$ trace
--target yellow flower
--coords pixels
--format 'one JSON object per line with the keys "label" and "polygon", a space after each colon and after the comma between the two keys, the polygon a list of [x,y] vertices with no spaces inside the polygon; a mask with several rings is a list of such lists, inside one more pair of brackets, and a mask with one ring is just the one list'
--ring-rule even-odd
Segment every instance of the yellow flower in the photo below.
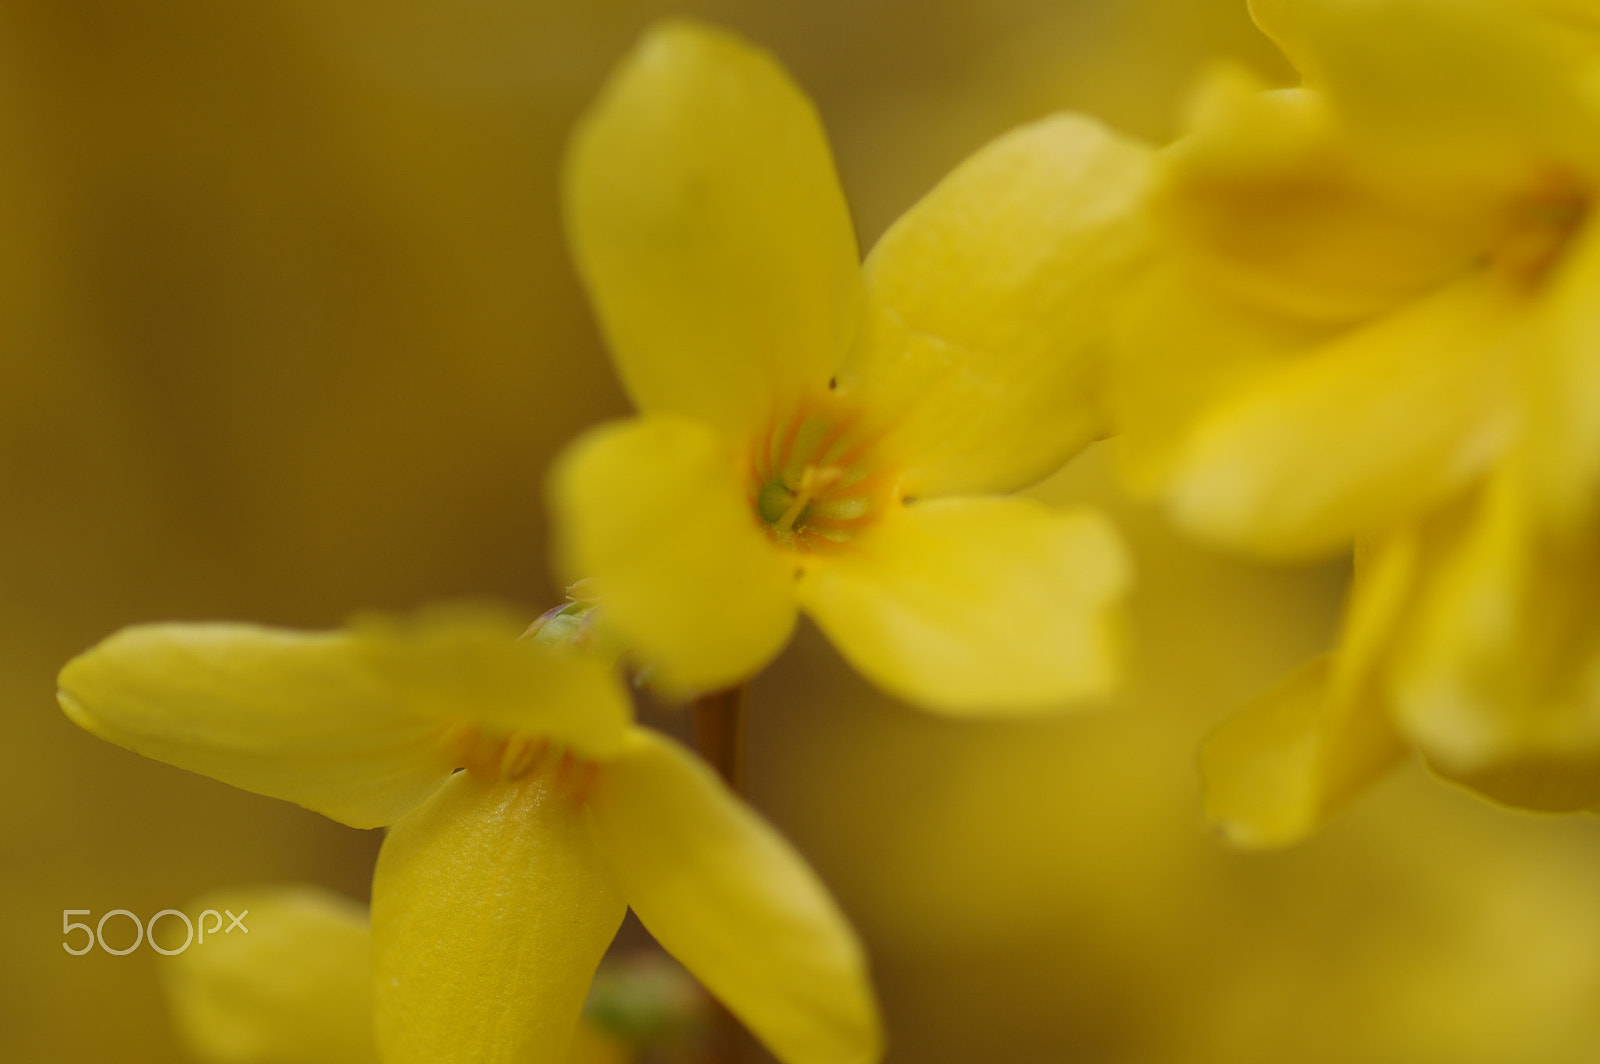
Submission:
{"label": "yellow flower", "polygon": [[1165,248],[1130,310],[1115,390],[1125,472],[1135,484],[1163,493],[1180,523],[1215,540],[1275,557],[1305,557],[1357,545],[1355,585],[1338,649],[1225,726],[1206,748],[1210,814],[1240,842],[1289,842],[1313,828],[1343,799],[1413,746],[1438,770],[1514,804],[1571,809],[1600,802],[1600,795],[1600,324],[1600,232],[1591,209],[1600,180],[1600,8],[1574,0],[1257,0],[1252,12],[1306,76],[1305,87],[1265,93],[1232,72],[1214,78],[1196,107],[1196,131],[1167,154],[1155,198]]}
{"label": "yellow flower", "polygon": [[291,1061],[301,1064],[376,1064],[379,1058],[373,1041],[370,942],[367,914],[350,900],[306,885],[229,890],[201,897],[184,911],[194,915],[210,909],[250,914],[249,932],[213,935],[159,964],[174,1024],[184,1045],[197,1059],[221,1064]]}
{"label": "yellow flower", "polygon": [[[189,945],[159,965],[166,996],[181,1042],[196,1059],[216,1064],[370,1064],[379,1062],[372,1010],[372,948],[368,914],[364,908],[337,894],[307,885],[235,888],[214,892],[194,901],[185,912],[212,910],[249,913],[250,933],[213,936]],[[628,1064],[638,1056],[628,1043],[589,1018],[587,1009],[562,1064]]]}
{"label": "yellow flower", "polygon": [[720,31],[673,22],[653,30],[622,65],[575,136],[564,175],[569,240],[623,382],[642,416],[596,429],[565,453],[551,478],[562,571],[592,579],[611,623],[661,684],[682,694],[743,682],[783,647],[802,607],[862,673],[894,694],[939,711],[1032,710],[1107,690],[1115,679],[1112,609],[1129,583],[1128,562],[1108,522],[1093,512],[1056,512],[1027,499],[996,496],[1035,482],[1104,430],[1098,389],[1104,304],[1139,254],[1147,153],[1084,119],[1060,115],[1009,134],[968,160],[885,235],[863,267],[823,133],[810,105],[769,56]]}
{"label": "yellow flower", "polygon": [[658,940],[786,1063],[875,1061],[881,1037],[860,946],[821,884],[778,835],[728,792],[709,770],[665,736],[633,726],[624,690],[602,666],[567,652],[516,639],[520,627],[487,615],[446,614],[406,624],[371,619],[342,632],[306,634],[238,625],[159,625],[127,628],[68,664],[60,676],[60,704],[79,726],[133,751],[266,795],[291,800],[356,828],[390,824],[373,883],[373,991],[379,1049],[385,1062],[562,1061],[596,965],[629,906]]}

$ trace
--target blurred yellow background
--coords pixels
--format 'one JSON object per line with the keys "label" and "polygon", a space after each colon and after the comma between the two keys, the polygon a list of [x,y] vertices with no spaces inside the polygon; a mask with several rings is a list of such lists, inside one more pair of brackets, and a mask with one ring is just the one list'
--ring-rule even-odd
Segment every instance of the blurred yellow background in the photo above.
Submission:
{"label": "blurred yellow background", "polygon": [[[555,175],[566,131],[611,64],[651,20],[672,12],[717,20],[772,48],[819,103],[865,245],[957,160],[1011,125],[1060,108],[1081,108],[1155,142],[1173,135],[1185,84],[1210,59],[1234,56],[1281,80],[1288,74],[1235,0],[844,0],[740,3],[244,0],[231,2],[0,1],[0,926],[0,1061],[178,1061],[149,952],[73,957],[60,950],[59,912],[124,908],[146,916],[224,884],[310,880],[363,899],[378,837],[133,756],[76,730],[53,707],[55,669],[117,626],[141,620],[226,618],[324,627],[358,610],[487,595],[536,611],[557,600],[545,568],[540,475],[561,442],[624,406],[561,245]],[[1311,844],[1281,855],[1224,852],[1199,826],[1195,744],[1208,725],[1329,639],[1343,573],[1256,569],[1182,544],[1148,511],[1117,501],[1100,447],[1040,491],[1113,505],[1140,557],[1133,687],[1118,707],[1048,724],[947,725],[871,695],[809,631],[755,688],[752,797],[814,861],[858,923],[875,960],[897,1061],[1574,1064],[1600,1058],[1600,840],[1593,823],[1510,816],[1410,772],[1386,784]]]}

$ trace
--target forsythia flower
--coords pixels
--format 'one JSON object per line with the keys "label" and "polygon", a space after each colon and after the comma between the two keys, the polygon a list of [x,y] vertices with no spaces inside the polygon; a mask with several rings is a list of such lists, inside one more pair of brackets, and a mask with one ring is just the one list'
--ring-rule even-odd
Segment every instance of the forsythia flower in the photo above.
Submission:
{"label": "forsythia flower", "polygon": [[743,682],[783,646],[802,607],[861,672],[893,693],[939,711],[1028,710],[1107,690],[1115,678],[1113,608],[1129,584],[1128,562],[1109,524],[1093,512],[1058,513],[1027,499],[998,496],[1043,478],[1104,429],[1098,388],[1104,303],[1140,253],[1148,153],[1082,118],[1058,116],[1009,134],[965,163],[889,231],[863,266],[824,136],[812,108],[769,56],[722,32],[676,22],[651,32],[613,78],[573,141],[565,173],[569,239],[621,377],[643,416],[593,430],[562,458],[551,479],[560,566],[571,578],[591,577],[607,618],[659,683],[682,694]]}
{"label": "forsythia flower", "polygon": [[[208,938],[201,948],[187,948],[158,966],[180,1041],[198,1061],[221,1064],[378,1064],[372,1005],[372,945],[367,911],[349,899],[309,885],[230,888],[197,899],[187,911],[224,910],[250,913],[253,933]],[[638,1057],[629,1044],[590,1018],[591,1001],[562,1064],[629,1064]]]}
{"label": "forsythia flower", "polygon": [[176,1029],[185,1047],[199,1060],[219,1064],[291,1061],[301,1064],[378,1064],[373,1040],[371,954],[367,914],[352,901],[312,887],[294,886],[228,890],[198,899],[187,911],[222,910],[251,914],[252,933],[211,937],[159,964]]}
{"label": "forsythia flower", "polygon": [[1216,540],[1273,556],[1298,558],[1357,544],[1354,588],[1338,649],[1220,729],[1205,750],[1209,813],[1240,842],[1290,842],[1411,747],[1439,771],[1513,804],[1567,810],[1600,803],[1600,276],[1600,231],[1591,208],[1600,182],[1600,5],[1579,0],[1255,0],[1252,12],[1304,73],[1305,87],[1262,93],[1236,75],[1215,78],[1196,111],[1197,131],[1169,151],[1154,198],[1165,247],[1130,311],[1115,390],[1125,471],[1135,483],[1164,493],[1179,522]]}
{"label": "forsythia flower", "polygon": [[380,1053],[384,1062],[562,1062],[596,965],[630,906],[653,935],[785,1062],[827,1064],[876,1060],[881,1037],[860,946],[821,884],[779,836],[726,790],[705,766],[666,737],[631,725],[626,693],[602,666],[561,649],[516,640],[520,627],[486,616],[459,614],[403,624],[370,620],[344,632],[304,634],[239,625],[155,625],[126,629],[68,664],[60,676],[60,704],[75,723],[130,750],[263,794],[290,800],[357,828],[390,824],[372,884],[373,1000]]}

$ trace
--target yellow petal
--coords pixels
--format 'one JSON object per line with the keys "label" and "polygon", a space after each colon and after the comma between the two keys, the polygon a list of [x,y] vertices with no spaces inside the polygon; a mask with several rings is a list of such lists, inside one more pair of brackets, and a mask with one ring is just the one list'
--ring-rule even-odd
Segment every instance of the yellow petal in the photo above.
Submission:
{"label": "yellow petal", "polygon": [[382,848],[374,877],[372,919],[376,1025],[384,1064],[560,1064],[565,1058],[594,972],[624,915],[624,904],[598,859],[579,798],[549,772],[513,781],[463,771],[426,803],[393,827]]}
{"label": "yellow petal", "polygon": [[529,643],[516,643],[522,626],[496,614],[444,610],[407,622],[368,619],[345,631],[307,633],[232,624],[147,625],[124,629],[66,665],[59,678],[61,706],[74,722],[100,737],[144,755],[264,795],[290,800],[357,828],[392,823],[435,790],[458,764],[458,728],[467,724],[550,736],[594,756],[604,756],[620,742],[630,711],[625,695],[600,666]]}
{"label": "yellow petal", "polygon": [[1397,761],[1404,747],[1394,739],[1382,703],[1366,700],[1353,703],[1330,698],[1328,675],[1333,659],[1324,656],[1306,664],[1274,691],[1234,714],[1207,739],[1201,750],[1206,819],[1233,845],[1256,849],[1276,848],[1299,842],[1317,829],[1350,798]]}
{"label": "yellow petal", "polygon": [[742,681],[766,663],[785,644],[795,620],[792,566],[760,529],[740,460],[711,430],[695,422],[660,416],[601,426],[572,445],[551,473],[550,490],[557,531],[557,566],[569,579],[590,578],[606,617],[638,658],[656,668],[652,683],[681,693],[721,688]]}
{"label": "yellow petal", "polygon": [[565,1059],[565,1064],[637,1064],[638,1054],[633,1046],[621,1039],[602,1030],[587,1022],[581,1022],[576,1030]]}
{"label": "yellow petal", "polygon": [[734,797],[705,766],[670,740],[640,729],[628,754],[603,766],[590,800],[595,836],[631,908],[655,938],[717,997],[785,1064],[868,1064],[879,1059],[882,1041],[876,1007],[859,942],[821,883],[781,837]]}
{"label": "yellow petal", "polygon": [[875,247],[866,264],[867,308],[863,331],[838,377],[840,396],[852,397],[887,429],[886,447],[906,462],[905,491],[918,496],[1021,488],[1049,474],[1086,443],[1105,432],[1100,392],[1104,330],[1110,302],[1147,246],[1142,207],[1149,176],[1149,151],[1085,118],[1062,114],[1009,133],[968,159],[898,221]]}
{"label": "yellow petal", "polygon": [[1273,691],[1233,715],[1206,739],[1201,755],[1207,820],[1233,844],[1251,848],[1283,847],[1302,840],[1401,757],[1405,749],[1390,720],[1382,670],[1388,649],[1410,599],[1418,549],[1411,535],[1397,535],[1358,559],[1357,576],[1337,655],[1322,656],[1304,665]]}
{"label": "yellow petal", "polygon": [[1459,771],[1435,762],[1426,762],[1434,772],[1501,804],[1520,809],[1558,813],[1582,811],[1600,812],[1600,752],[1584,757],[1544,758],[1536,757],[1513,760],[1487,768],[1469,771]]}
{"label": "yellow petal", "polygon": [[770,56],[725,32],[685,22],[668,22],[651,31],[613,76],[601,99],[577,130],[565,167],[568,238],[620,373],[637,406],[647,412],[687,413],[741,433],[771,415],[774,400],[824,386],[853,334],[860,298],[859,258],[853,231],[820,123],[811,105]]}
{"label": "yellow petal", "polygon": [[1113,416],[1120,434],[1111,441],[1119,474],[1133,490],[1152,495],[1161,490],[1176,470],[1191,432],[1207,409],[1326,337],[1327,327],[1279,314],[1266,313],[1218,290],[1184,266],[1168,261],[1147,272],[1128,295],[1114,333],[1111,379],[1108,391]]}
{"label": "yellow petal", "polygon": [[1496,200],[1479,190],[1421,185],[1409,169],[1390,167],[1353,141],[1322,94],[1306,90],[1267,92],[1225,67],[1205,81],[1196,104],[1198,130],[1165,152],[1153,208],[1180,256],[1212,284],[1264,310],[1327,322],[1354,321],[1464,273],[1480,260],[1497,227]]}
{"label": "yellow petal", "polygon": [[864,675],[898,697],[937,712],[987,714],[1050,711],[1070,699],[1107,693],[1115,684],[1119,653],[1119,604],[1131,582],[1130,562],[1115,531],[1105,518],[1091,511],[1058,511],[1024,498],[931,499],[892,511],[845,550],[809,568],[801,583],[801,603],[844,655]]}
{"label": "yellow petal", "polygon": [[1593,133],[1596,111],[1578,86],[1595,53],[1591,10],[1587,29],[1572,14],[1513,0],[1393,0],[1353,3],[1346,0],[1252,0],[1250,8],[1258,23],[1281,45],[1310,83],[1329,90],[1354,125],[1406,154],[1417,169],[1456,173],[1462,179],[1514,180],[1531,159],[1555,155],[1575,165],[1593,166],[1597,156]]}
{"label": "yellow petal", "polygon": [[1522,428],[1527,451],[1522,455],[1533,494],[1529,502],[1556,523],[1570,529],[1592,521],[1600,504],[1600,372],[1600,292],[1600,226],[1592,221],[1571,239],[1559,270],[1550,278],[1539,323],[1538,346],[1531,345],[1520,366],[1528,389],[1529,413]]}
{"label": "yellow petal", "polygon": [[[238,888],[201,897],[184,910],[198,933],[203,929],[207,935],[159,964],[179,1037],[196,1059],[222,1064],[364,1064],[378,1059],[373,1035],[369,943],[366,912],[357,903],[312,886]],[[166,917],[156,925],[163,935],[182,924],[177,917]],[[172,930],[173,941],[162,943],[166,949],[180,949],[182,931]],[[242,931],[221,915],[224,908],[241,917]]]}
{"label": "yellow petal", "polygon": [[1275,557],[1297,557],[1327,552],[1406,519],[1463,484],[1497,453],[1509,432],[1512,405],[1506,402],[1527,317],[1523,297],[1495,278],[1486,275],[1458,283],[1270,372],[1210,412],[1192,435],[1170,498],[1177,521],[1210,537]]}
{"label": "yellow petal", "polygon": [[1576,541],[1547,537],[1531,522],[1525,489],[1507,469],[1490,481],[1469,518],[1441,531],[1429,545],[1433,573],[1396,678],[1399,718],[1407,732],[1440,771],[1457,777],[1513,780],[1523,765],[1561,762],[1584,763],[1600,758],[1600,611],[1594,607],[1600,582],[1600,549],[1592,526]]}

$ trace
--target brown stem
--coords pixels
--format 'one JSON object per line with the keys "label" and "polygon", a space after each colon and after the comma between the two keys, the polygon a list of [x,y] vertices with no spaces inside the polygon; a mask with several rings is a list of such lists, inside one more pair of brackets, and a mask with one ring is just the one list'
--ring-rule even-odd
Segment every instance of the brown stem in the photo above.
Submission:
{"label": "brown stem", "polygon": [[744,1030],[738,1020],[718,1001],[713,1000],[706,1040],[702,1045],[704,1056],[699,1059],[699,1064],[739,1064],[746,1059]]}
{"label": "brown stem", "polygon": [[[748,700],[748,684],[741,685],[697,697],[691,702],[692,730],[695,747],[703,759],[714,768],[731,790],[742,796],[745,792],[745,729]],[[709,1064],[737,1064],[744,1059],[745,1035],[739,1021],[719,1002],[714,1002],[707,1048]]]}
{"label": "brown stem", "polygon": [[748,699],[748,684],[741,685],[697,697],[691,702],[692,726],[695,747],[703,759],[712,766],[735,793],[741,795],[745,794],[745,724]]}

